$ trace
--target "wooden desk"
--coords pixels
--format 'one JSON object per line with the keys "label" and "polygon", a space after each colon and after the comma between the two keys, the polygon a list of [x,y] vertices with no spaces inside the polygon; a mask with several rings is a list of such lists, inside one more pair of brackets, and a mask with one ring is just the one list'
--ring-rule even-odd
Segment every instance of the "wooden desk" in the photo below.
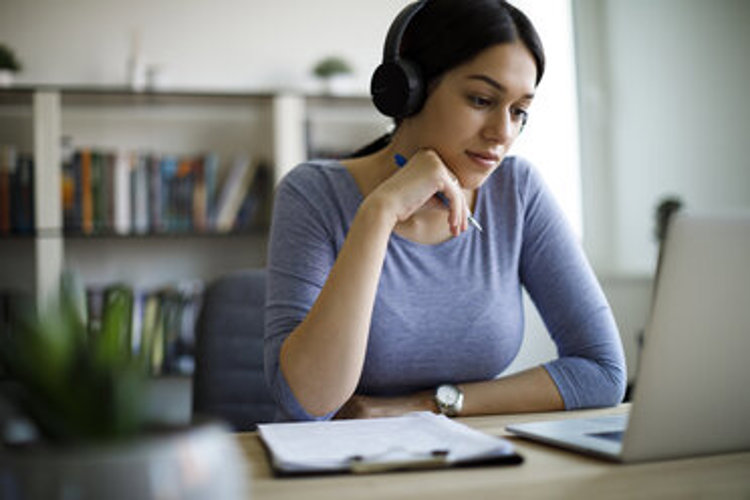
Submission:
{"label": "wooden desk", "polygon": [[620,413],[627,410],[626,404],[614,409],[522,415],[461,418],[463,423],[488,433],[509,438],[525,458],[524,464],[519,466],[502,466],[392,473],[359,476],[345,475],[284,478],[273,477],[264,448],[255,432],[236,435],[247,458],[252,500],[303,499],[307,500],[330,499],[391,499],[414,498],[457,500],[471,500],[485,498],[658,498],[682,499],[693,498],[750,499],[750,452],[632,465],[615,464],[512,437],[504,429],[509,423]]}

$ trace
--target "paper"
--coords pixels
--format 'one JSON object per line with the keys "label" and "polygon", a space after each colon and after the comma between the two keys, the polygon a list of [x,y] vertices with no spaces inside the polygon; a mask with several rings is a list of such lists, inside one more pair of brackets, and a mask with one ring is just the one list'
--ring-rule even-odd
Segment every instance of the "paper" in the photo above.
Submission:
{"label": "paper", "polygon": [[270,451],[274,467],[281,472],[300,472],[350,470],[353,463],[379,465],[394,465],[397,469],[412,463],[433,463],[437,459],[447,464],[477,461],[514,455],[514,447],[506,440],[479,432],[442,415],[436,415],[429,412],[418,412],[399,417],[318,422],[262,424],[257,427],[260,435]]}

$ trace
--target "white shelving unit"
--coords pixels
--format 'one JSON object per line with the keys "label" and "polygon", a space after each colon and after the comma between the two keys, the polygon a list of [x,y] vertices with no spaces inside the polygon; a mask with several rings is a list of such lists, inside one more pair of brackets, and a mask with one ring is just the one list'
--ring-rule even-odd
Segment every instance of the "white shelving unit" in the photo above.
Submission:
{"label": "white shelving unit", "polygon": [[115,88],[13,88],[0,90],[0,144],[11,144],[34,155],[35,233],[31,236],[0,236],[0,288],[18,289],[34,294],[40,304],[56,291],[60,272],[66,268],[75,270],[87,285],[125,281],[137,287],[150,287],[185,279],[211,279],[234,269],[265,265],[266,231],[224,235],[172,234],[149,236],[66,235],[63,231],[61,192],[61,139],[66,136],[74,148],[84,147],[133,150],[147,150],[184,155],[213,151],[226,161],[242,151],[255,160],[263,159],[273,165],[274,186],[290,168],[306,159],[308,151],[356,149],[387,129],[388,121],[379,116],[366,97],[328,97],[278,93],[178,92],[141,93]]}

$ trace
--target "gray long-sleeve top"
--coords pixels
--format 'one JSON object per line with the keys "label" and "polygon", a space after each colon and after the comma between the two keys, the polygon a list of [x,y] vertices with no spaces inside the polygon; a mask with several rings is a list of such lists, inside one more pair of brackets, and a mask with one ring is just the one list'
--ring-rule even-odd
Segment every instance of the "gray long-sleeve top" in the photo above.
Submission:
{"label": "gray long-sleeve top", "polygon": [[[526,287],[558,349],[558,358],[544,365],[557,386],[568,409],[614,405],[622,400],[627,379],[622,344],[609,306],[579,244],[546,186],[534,168],[519,157],[508,157],[478,190],[474,214],[484,228],[484,234],[471,227],[459,236],[436,245],[418,244],[393,233],[390,238],[374,305],[365,362],[356,393],[372,395],[399,395],[435,387],[442,383],[459,383],[488,380],[499,376],[515,358],[522,343],[524,324],[521,287]],[[269,244],[268,289],[266,308],[265,359],[266,378],[280,410],[279,419],[292,420],[312,419],[295,398],[279,368],[279,355],[282,342],[307,314],[323,286],[363,198],[353,178],[339,162],[318,160],[297,166],[283,180],[277,189]]]}

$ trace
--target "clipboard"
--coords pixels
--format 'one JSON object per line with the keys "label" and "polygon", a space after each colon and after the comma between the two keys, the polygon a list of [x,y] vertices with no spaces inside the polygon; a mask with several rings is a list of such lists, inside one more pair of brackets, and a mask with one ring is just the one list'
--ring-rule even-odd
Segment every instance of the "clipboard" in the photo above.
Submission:
{"label": "clipboard", "polygon": [[483,433],[446,417],[428,412],[417,412],[398,417],[357,420],[264,424],[258,425],[258,432],[267,452],[275,476],[294,476],[316,474],[364,474],[486,465],[516,465],[522,463],[523,459],[508,440]]}

